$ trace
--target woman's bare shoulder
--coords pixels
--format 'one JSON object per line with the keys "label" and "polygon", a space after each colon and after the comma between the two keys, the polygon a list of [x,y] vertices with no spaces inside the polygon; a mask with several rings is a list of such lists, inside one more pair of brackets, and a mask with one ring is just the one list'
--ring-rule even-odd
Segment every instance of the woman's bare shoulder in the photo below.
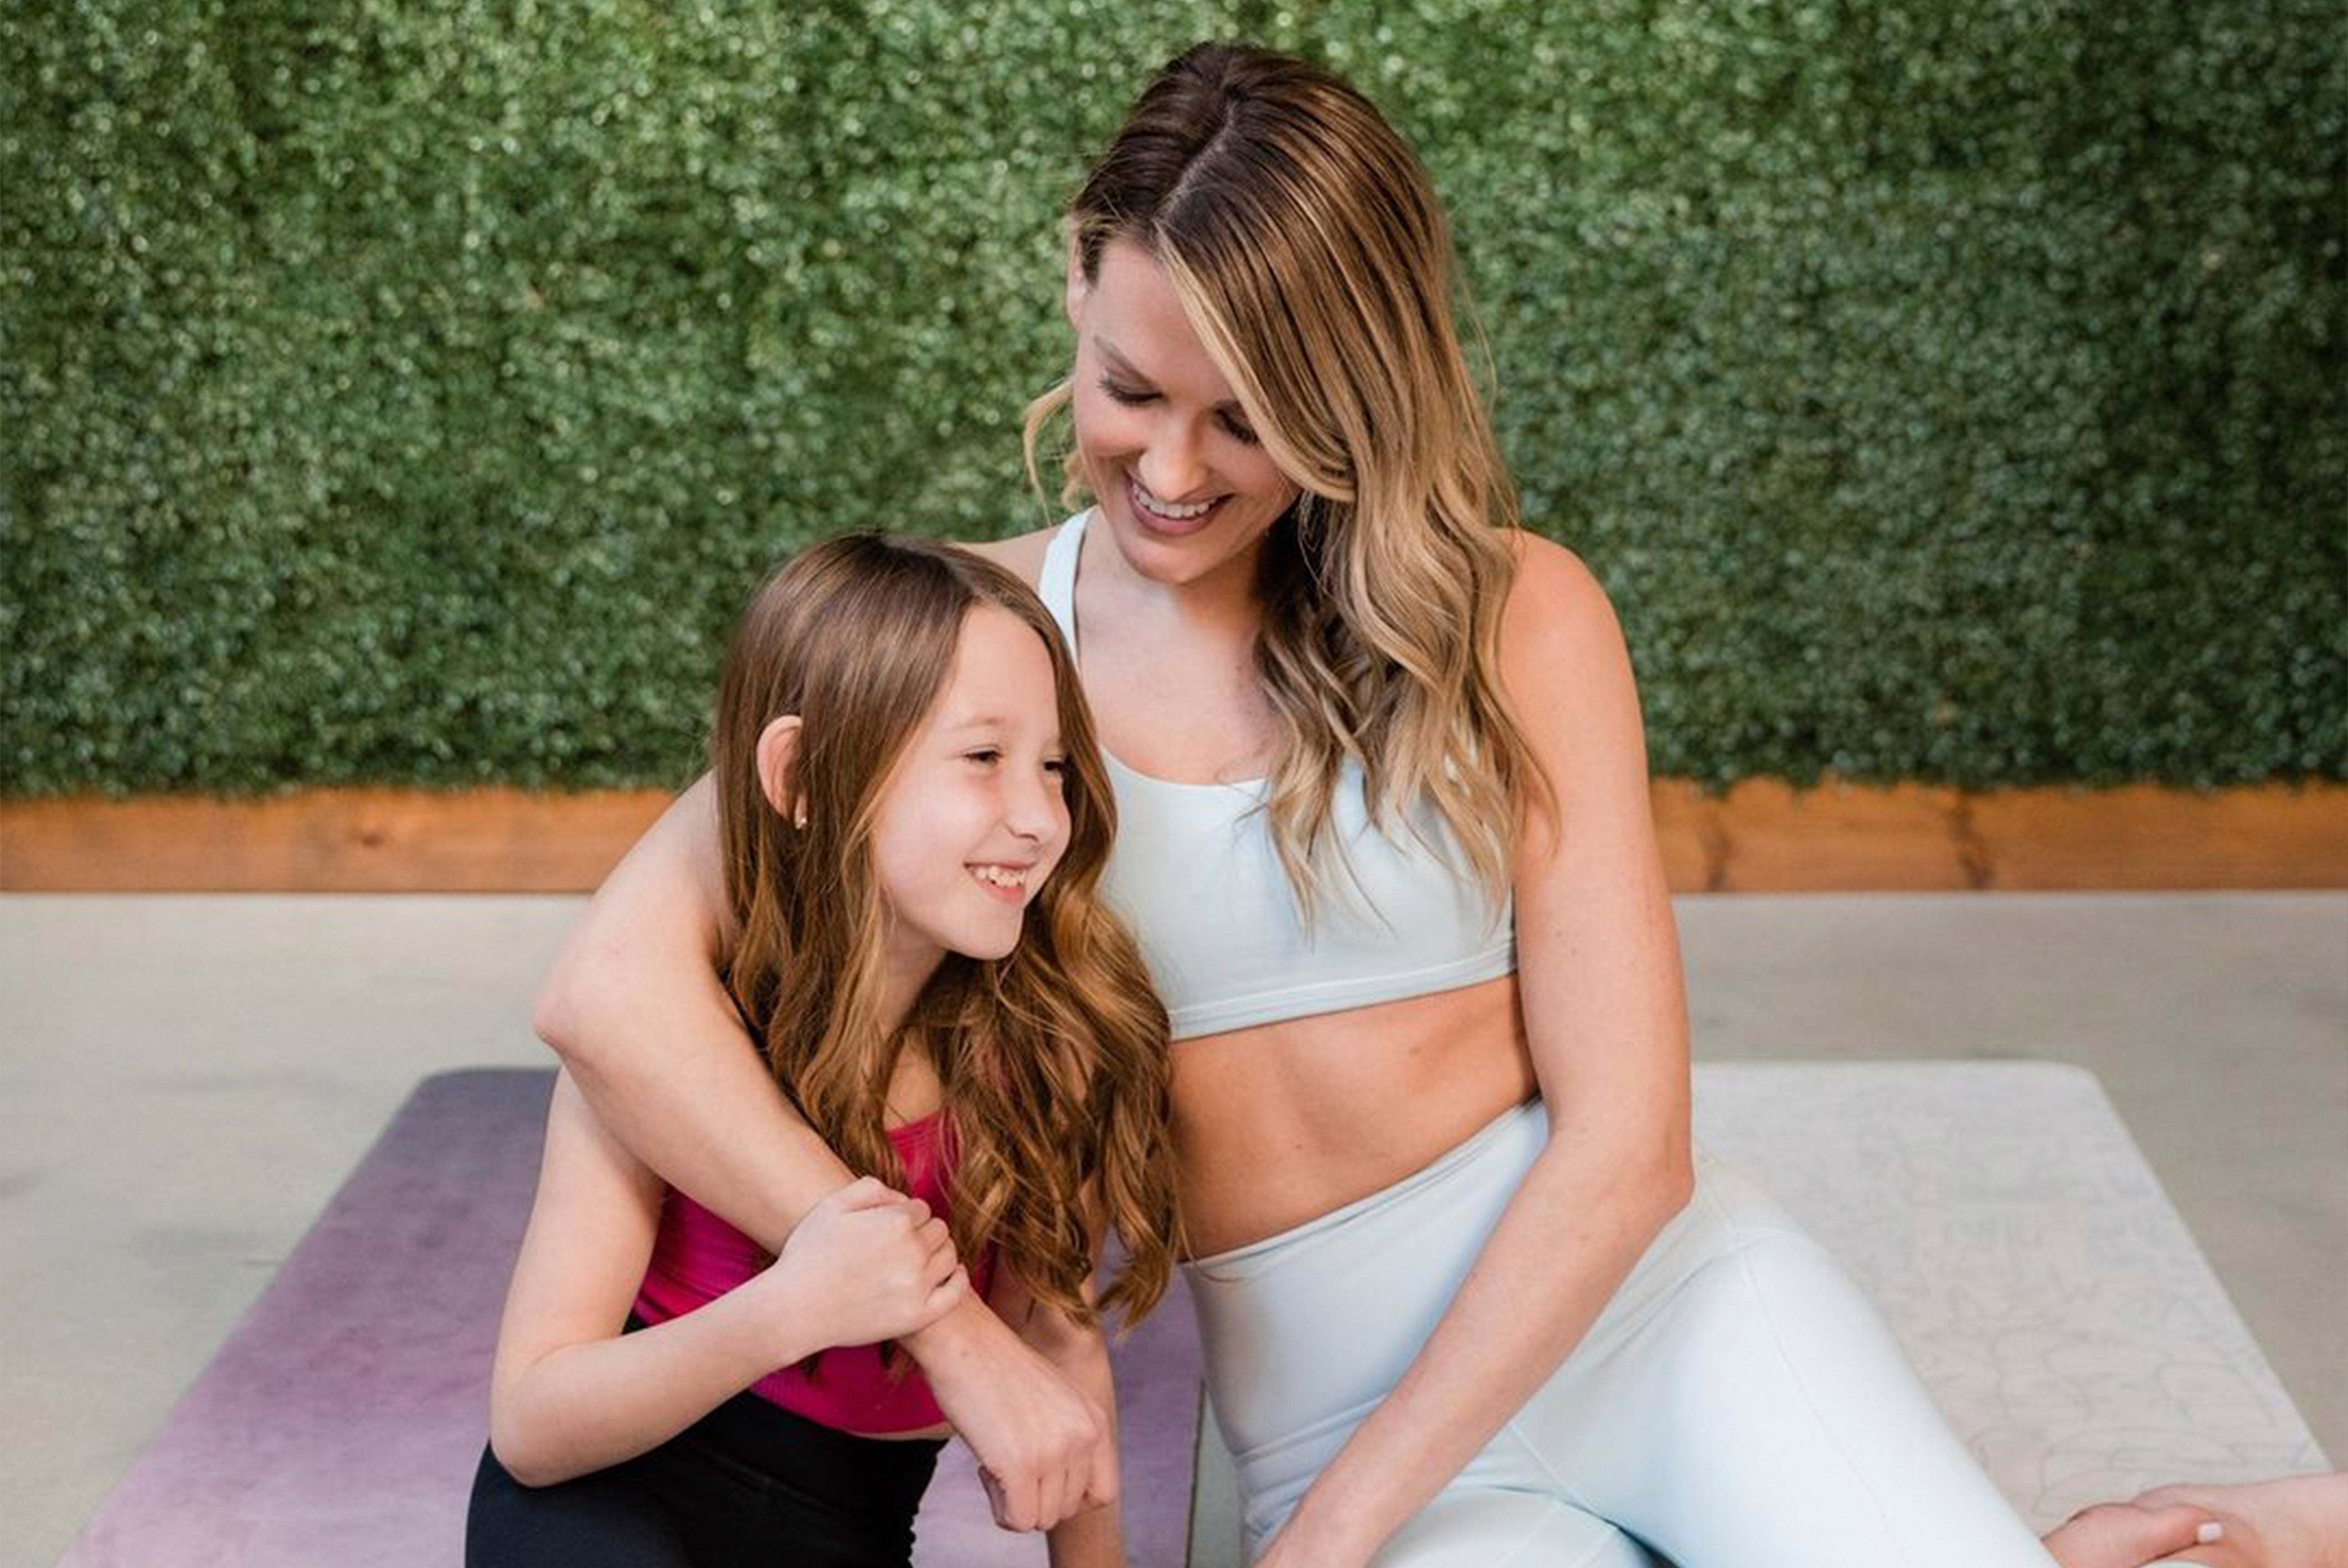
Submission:
{"label": "woman's bare shoulder", "polygon": [[1037,584],[1046,551],[1057,528],[1046,527],[1031,532],[999,540],[957,541],[964,548],[1012,571],[1031,587]]}
{"label": "woman's bare shoulder", "polygon": [[[1550,638],[1596,639],[1603,643],[1620,637],[1619,626],[1606,590],[1582,559],[1570,548],[1528,530],[1516,530],[1509,541],[1517,562],[1504,616],[1504,628],[1515,628],[1519,633],[1544,632]],[[1546,651],[1560,651],[1554,642]]]}
{"label": "woman's bare shoulder", "polygon": [[1528,534],[1519,539],[1517,569],[1500,620],[1498,673],[1529,739],[1553,780],[1563,786],[1575,770],[1627,758],[1643,761],[1643,742],[1634,674],[1621,623],[1602,584],[1579,555],[1564,546]]}

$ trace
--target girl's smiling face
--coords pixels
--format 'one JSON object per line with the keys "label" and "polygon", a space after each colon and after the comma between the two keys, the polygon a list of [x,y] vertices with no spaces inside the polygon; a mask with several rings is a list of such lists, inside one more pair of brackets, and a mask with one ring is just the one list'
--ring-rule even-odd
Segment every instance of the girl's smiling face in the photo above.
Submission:
{"label": "girl's smiling face", "polygon": [[870,852],[889,927],[885,939],[891,981],[917,990],[946,951],[984,960],[1006,957],[1020,939],[1025,908],[1066,849],[1071,824],[1062,784],[1065,766],[1053,663],[1036,632],[1013,614],[994,605],[979,604],[963,618],[951,673],[889,775],[877,805]]}
{"label": "girl's smiling face", "polygon": [[1072,257],[1066,306],[1077,337],[1073,388],[1076,442],[1100,509],[1125,559],[1143,576],[1172,586],[1198,581],[1233,561],[1251,559],[1255,546],[1300,494],[1261,446],[1239,401],[1196,333],[1163,267],[1137,243],[1120,237],[1103,246],[1096,278],[1088,282]]}

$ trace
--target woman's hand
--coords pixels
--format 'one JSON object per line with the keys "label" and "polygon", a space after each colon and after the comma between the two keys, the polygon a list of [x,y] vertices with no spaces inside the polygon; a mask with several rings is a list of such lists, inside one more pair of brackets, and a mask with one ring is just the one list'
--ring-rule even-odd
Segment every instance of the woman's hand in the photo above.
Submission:
{"label": "woman's hand", "polygon": [[[1019,1345],[1040,1358],[1079,1396],[1096,1424],[1086,1450],[1056,1477],[1047,1468],[1034,1489],[1034,1511],[1049,1528],[1048,1547],[1052,1568],[1098,1568],[1123,1563],[1121,1519],[1115,1503],[1119,1494],[1115,1389],[1104,1336],[1097,1323],[1079,1324],[1037,1302],[1014,1270],[999,1269],[990,1288],[988,1304]],[[1008,1524],[1029,1494],[983,1467],[980,1474],[999,1523]],[[1097,1306],[1090,1284],[1083,1287],[1086,1305]]]}
{"label": "woman's hand", "polygon": [[905,1345],[921,1364],[942,1409],[979,1461],[998,1526],[1017,1531],[1048,1529],[1086,1508],[1115,1499],[1117,1488],[1112,1428],[1102,1408],[973,1296]]}
{"label": "woman's hand", "polygon": [[862,1345],[912,1335],[950,1313],[970,1295],[967,1273],[957,1262],[947,1227],[922,1201],[900,1194],[877,1179],[865,1175],[820,1200],[791,1233],[774,1266],[747,1287],[771,1297],[778,1330],[800,1346]]}
{"label": "woman's hand", "polygon": [[[1062,1429],[1063,1437],[1047,1448],[1039,1448],[1024,1470],[1015,1469],[1008,1481],[983,1462],[978,1473],[998,1525],[1008,1530],[1050,1530],[1057,1540],[1065,1528],[1084,1515],[1094,1515],[1107,1527],[1107,1540],[1114,1545],[1120,1538],[1115,1510],[1100,1514],[1118,1495],[1117,1460],[1113,1435],[1098,1407],[1078,1394],[1089,1428],[1070,1425]],[[1058,1568],[1059,1552],[1055,1552],[1055,1568]]]}
{"label": "woman's hand", "polygon": [[1309,1542],[1293,1519],[1276,1533],[1262,1555],[1254,1560],[1253,1568],[1364,1568],[1375,1551],[1376,1542]]}

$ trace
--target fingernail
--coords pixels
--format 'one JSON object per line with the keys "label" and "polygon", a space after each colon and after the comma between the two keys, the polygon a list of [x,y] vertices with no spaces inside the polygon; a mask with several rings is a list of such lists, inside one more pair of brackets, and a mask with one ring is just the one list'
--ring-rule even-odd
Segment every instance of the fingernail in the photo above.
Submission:
{"label": "fingernail", "polygon": [[2214,1543],[2223,1538],[2224,1531],[2223,1524],[2216,1521],[2208,1521],[2199,1525],[2197,1531],[2197,1541],[2203,1544]]}

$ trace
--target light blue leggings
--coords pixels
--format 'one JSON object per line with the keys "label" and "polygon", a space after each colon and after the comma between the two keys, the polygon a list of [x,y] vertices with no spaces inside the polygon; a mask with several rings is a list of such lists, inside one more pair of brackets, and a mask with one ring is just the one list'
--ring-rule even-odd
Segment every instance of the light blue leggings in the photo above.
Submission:
{"label": "light blue leggings", "polygon": [[[1684,1568],[2048,1568],[2053,1560],[1950,1431],[1876,1313],[1829,1257],[1749,1181],[1721,1163],[1701,1161],[1695,1198],[1659,1235],[1581,1345],[1453,1482],[1388,1541],[1376,1568],[1653,1568],[1657,1553]],[[1319,1472],[1417,1354],[1546,1138],[1546,1116],[1537,1101],[1513,1110],[1404,1182],[1285,1234],[1188,1265],[1216,1416],[1237,1464],[1250,1558],[1258,1554]]]}

